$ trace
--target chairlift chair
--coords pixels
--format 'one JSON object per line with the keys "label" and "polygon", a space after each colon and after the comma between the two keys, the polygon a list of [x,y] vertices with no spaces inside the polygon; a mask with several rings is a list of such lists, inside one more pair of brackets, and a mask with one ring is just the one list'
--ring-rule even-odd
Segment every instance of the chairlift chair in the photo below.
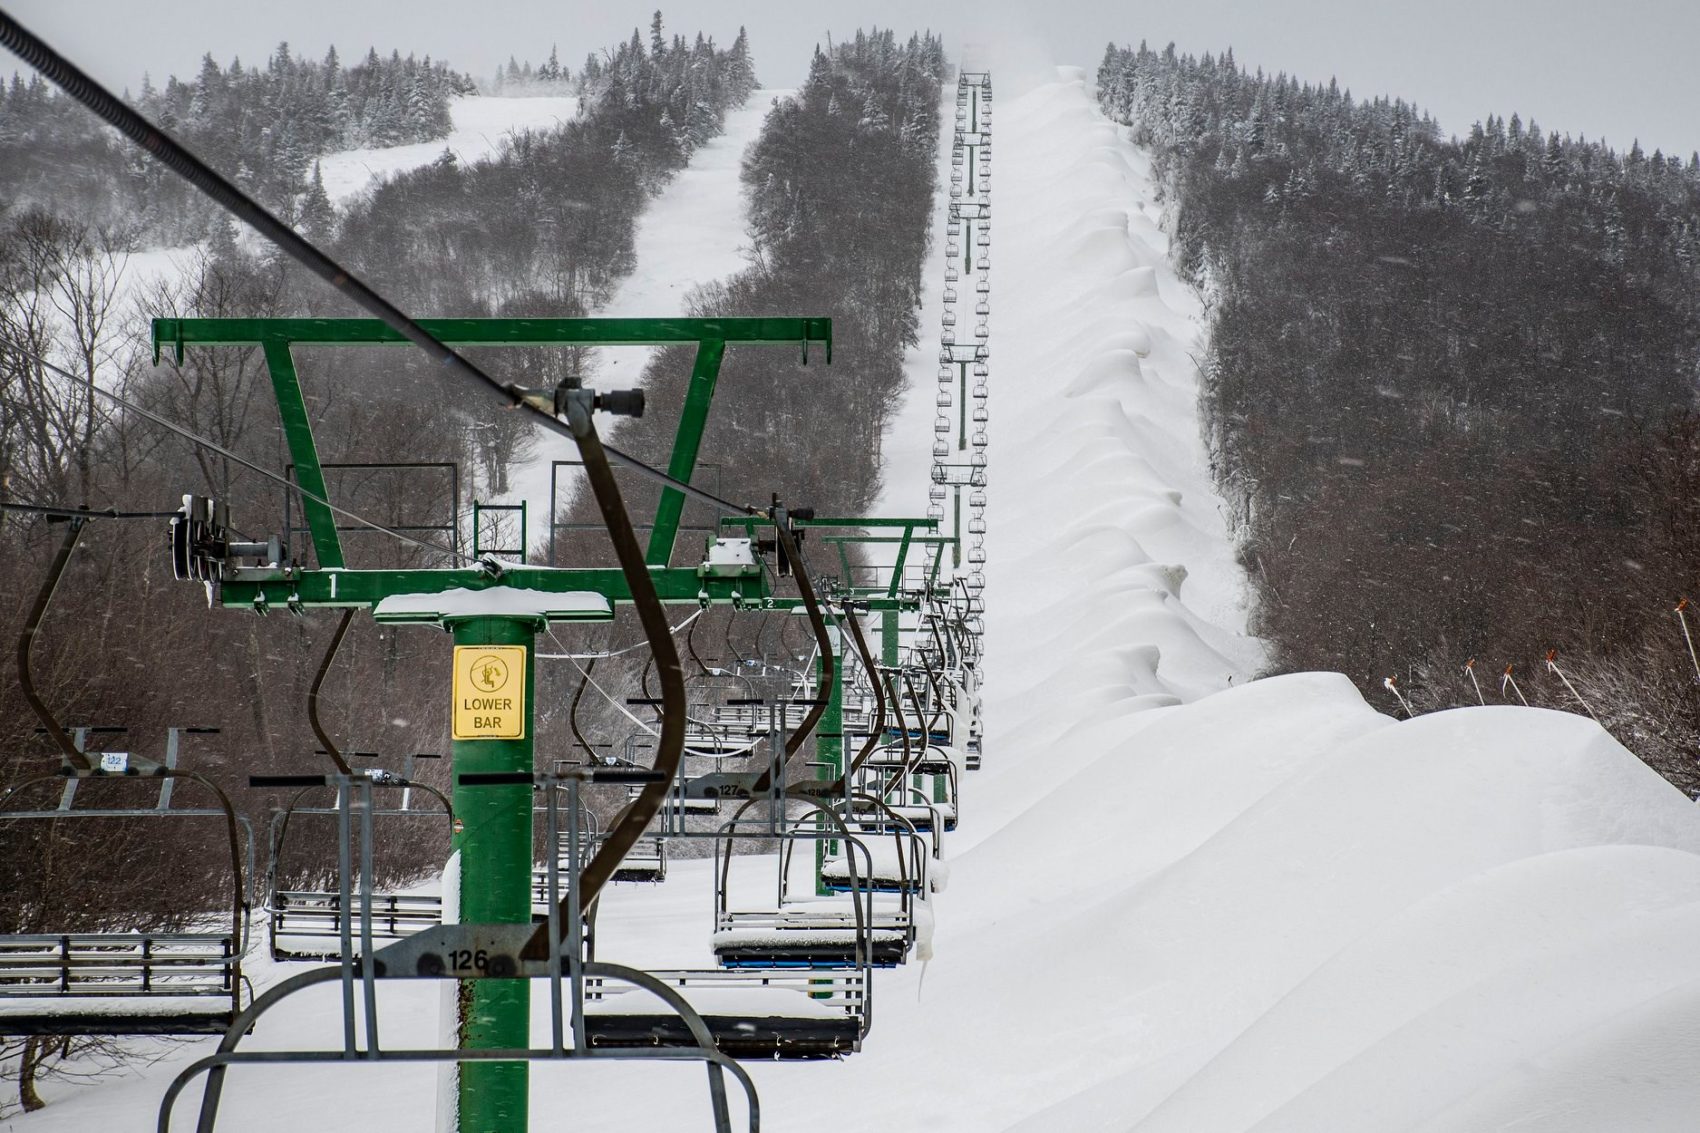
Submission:
{"label": "chairlift chair", "polygon": [[[720,830],[724,836],[715,854],[716,920],[711,942],[718,963],[724,968],[790,968],[831,969],[897,966],[904,961],[916,937],[911,892],[875,901],[866,881],[873,860],[863,835],[851,833],[839,816],[815,802],[806,814],[790,816],[783,837],[783,849],[776,857],[778,880],[776,901],[759,909],[733,909],[729,897],[734,845],[740,819],[752,800]],[[846,859],[846,890],[842,895],[798,897],[790,891],[793,851],[800,844],[811,848],[827,842],[841,847]]]}
{"label": "chairlift chair", "polygon": [[[231,875],[229,921],[181,931],[113,930],[0,934],[0,1035],[193,1035],[223,1033],[243,1008],[245,997],[241,962],[247,946],[249,900],[246,863],[253,861],[251,835],[244,855],[239,833],[248,829],[222,790],[205,777],[120,753],[106,753],[87,770],[66,766],[61,772],[30,777],[0,793],[0,809],[21,796],[31,787],[63,778],[67,785],[58,810],[0,811],[0,822],[81,820],[94,818],[169,821],[222,817],[228,835]],[[78,808],[73,805],[77,788],[90,782],[140,777],[163,779],[159,805],[152,808]],[[171,807],[169,788],[180,777],[198,783],[214,793],[218,806],[206,810]]]}
{"label": "chairlift chair", "polygon": [[[700,1013],[721,1052],[736,1059],[811,1060],[841,1058],[859,1050],[870,1025],[871,978],[865,969],[731,969],[700,971],[654,971],[647,974],[675,990]],[[696,1042],[679,1016],[653,996],[631,986],[587,976],[583,1024],[589,1046],[604,1049],[695,1047]]]}
{"label": "chairlift chair", "polygon": [[[287,888],[282,884],[281,866],[292,820],[297,816],[336,816],[337,807],[305,807],[300,804],[310,791],[327,785],[322,777],[308,777],[317,781],[301,785],[283,809],[274,812],[267,880],[271,957],[277,961],[329,961],[341,958],[344,921],[341,891],[326,887]],[[371,893],[371,918],[368,926],[362,926],[360,902],[350,903],[349,934],[357,942],[365,937],[362,927],[369,927],[371,940],[385,944],[442,923],[442,894],[392,890]],[[442,810],[402,808],[373,809],[372,817],[388,819],[411,818],[443,821],[452,832],[453,816],[447,799],[434,789],[401,778],[373,778],[372,787],[384,789],[413,788],[424,790],[442,803]]]}

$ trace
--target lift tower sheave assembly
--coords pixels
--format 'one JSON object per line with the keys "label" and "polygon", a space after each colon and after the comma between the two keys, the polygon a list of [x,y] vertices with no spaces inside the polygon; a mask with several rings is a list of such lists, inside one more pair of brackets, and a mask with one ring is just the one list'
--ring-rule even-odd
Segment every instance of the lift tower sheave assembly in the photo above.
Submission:
{"label": "lift tower sheave assembly", "polygon": [[[180,576],[203,581],[216,604],[264,613],[273,608],[330,607],[368,609],[379,622],[438,625],[453,636],[453,810],[459,820],[445,880],[445,918],[466,925],[530,925],[536,635],[554,621],[609,621],[620,603],[634,599],[622,568],[544,568],[490,559],[436,568],[379,570],[347,565],[295,362],[295,348],[406,345],[406,338],[376,319],[161,319],[153,322],[155,362],[167,347],[179,364],[190,347],[261,347],[270,376],[316,562],[300,566],[279,543],[235,543],[228,537],[222,504],[191,498],[173,525],[173,564]],[[826,318],[741,318],[729,319],[423,319],[428,333],[453,346],[696,345],[696,353],[666,472],[674,482],[691,484],[721,363],[727,345],[792,345],[805,363],[817,343],[831,359],[831,325]],[[761,604],[773,596],[762,562],[672,565],[686,491],[667,485],[660,494],[644,561],[661,602]],[[530,998],[527,980],[476,969],[480,958],[471,954],[457,992],[453,1044],[460,1051],[520,1050],[530,1045]],[[462,1132],[527,1129],[528,1064],[488,1059],[459,1062],[452,1097],[455,1127]],[[466,776],[524,778],[509,785],[464,786]],[[640,403],[603,396],[598,408],[636,409]]]}

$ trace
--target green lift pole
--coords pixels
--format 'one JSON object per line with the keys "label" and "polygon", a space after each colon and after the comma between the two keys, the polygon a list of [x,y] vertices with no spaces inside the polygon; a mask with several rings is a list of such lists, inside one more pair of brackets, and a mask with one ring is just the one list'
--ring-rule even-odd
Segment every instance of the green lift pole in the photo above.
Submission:
{"label": "green lift pole", "polygon": [[[452,849],[459,861],[458,918],[459,923],[530,923],[533,832],[531,785],[463,787],[458,784],[464,773],[532,771],[534,767],[534,640],[543,620],[524,617],[477,616],[443,619],[455,644],[454,812],[463,824]],[[456,1046],[462,1049],[516,1049],[530,1046],[530,1001],[528,980],[462,980],[457,991]],[[474,1061],[456,1064],[457,1127],[463,1133],[526,1129],[529,1068],[525,1062]],[[489,720],[517,709],[518,738],[460,738],[465,714],[479,714],[478,701],[509,701],[509,707],[490,711]],[[468,694],[491,685],[496,686],[489,697]],[[517,651],[522,663],[516,668],[505,662]],[[490,667],[486,673],[476,667],[483,659]]]}
{"label": "green lift pole", "polygon": [[[825,656],[816,660],[816,678],[817,696],[823,690],[827,696],[827,704],[818,723],[816,733],[817,778],[826,781],[836,780],[844,771],[843,711],[843,686],[844,674],[842,632],[837,625],[828,622],[828,637],[837,660],[830,685],[825,679]],[[828,852],[837,853],[836,841],[829,847],[826,839],[816,839],[816,891],[818,896],[828,896],[832,891],[824,882],[823,869]],[[817,816],[816,825],[824,830],[825,816]]]}
{"label": "green lift pole", "polygon": [[968,385],[967,381],[969,362],[959,362],[959,392],[958,396],[959,410],[959,436],[958,451],[965,451],[967,446],[967,416]]}

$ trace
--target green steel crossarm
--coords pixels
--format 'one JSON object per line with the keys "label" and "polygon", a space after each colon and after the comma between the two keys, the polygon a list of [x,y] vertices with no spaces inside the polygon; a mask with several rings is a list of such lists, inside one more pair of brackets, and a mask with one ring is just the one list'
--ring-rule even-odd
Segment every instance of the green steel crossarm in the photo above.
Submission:
{"label": "green steel crossarm", "polygon": [[[861,529],[902,528],[902,535],[897,537],[851,536],[824,536],[823,541],[831,542],[899,543],[899,549],[889,588],[883,592],[888,599],[896,602],[904,565],[912,541],[937,543],[941,546],[956,542],[953,536],[916,536],[917,530],[936,531],[939,521],[931,518],[907,517],[819,517],[812,519],[792,521],[797,528],[852,528]],[[720,526],[741,528],[752,537],[757,527],[772,526],[774,521],[764,516],[722,517]],[[936,581],[938,562],[935,558],[933,576]],[[840,558],[844,558],[843,547],[839,546]]]}
{"label": "green steel crossarm", "polygon": [[[811,344],[823,344],[827,363],[831,363],[831,320],[820,316],[710,319],[426,319],[419,324],[441,342],[458,346],[617,345],[697,344],[698,349],[667,472],[674,480],[689,483],[694,472],[726,344],[799,344],[806,365]],[[186,346],[262,346],[279,403],[288,445],[303,488],[323,500],[327,493],[291,352],[291,346],[408,345],[407,338],[377,319],[236,319],[156,318],[151,325],[155,365],[167,344],[180,365]],[[662,491],[646,557],[650,565],[665,567],[671,558],[684,506],[684,491],[669,486]],[[345,563],[332,511],[310,496],[302,501],[320,566],[341,567]]]}
{"label": "green steel crossarm", "polygon": [[[871,590],[859,589],[840,589],[832,592],[828,597],[834,602],[853,602],[858,606],[874,612],[886,612],[890,611],[913,612],[922,608],[922,599],[918,596],[890,596],[882,589]],[[759,603],[762,610],[791,611],[803,608],[802,599],[793,597],[776,597]]]}
{"label": "green steel crossarm", "polygon": [[[831,517],[830,518],[800,519],[793,520],[793,526],[800,528],[903,528],[913,530],[936,530],[940,521],[930,518],[888,517],[861,517],[853,518]],[[724,526],[738,526],[750,529],[760,526],[773,526],[773,521],[765,516],[723,517],[720,522]]]}
{"label": "green steel crossarm", "polygon": [[939,544],[952,545],[957,541],[952,535],[909,535],[900,536],[874,536],[832,535],[820,536],[820,542],[828,544],[892,544],[935,545]]}
{"label": "green steel crossarm", "polygon": [[[548,569],[513,567],[497,579],[478,569],[360,570],[313,570],[290,573],[265,569],[242,570],[219,583],[219,603],[228,608],[252,608],[259,604],[282,610],[292,597],[303,607],[372,607],[387,597],[439,593],[459,588],[481,590],[499,586],[550,593],[595,592],[613,603],[630,602],[630,591],[619,568]],[[675,568],[650,572],[660,598],[667,603],[698,603],[705,594],[711,603],[764,602],[771,592],[764,577],[753,575],[743,578],[699,578],[693,568]]]}
{"label": "green steel crossarm", "polygon": [[[495,319],[421,319],[420,325],[440,341],[455,346],[632,345],[667,345],[716,341],[725,344],[800,344],[806,363],[810,344],[824,345],[828,364],[831,360],[831,320],[822,316],[712,319],[583,318]],[[162,348],[171,345],[179,361],[186,345],[243,346],[279,341],[297,345],[406,345],[409,341],[377,319],[267,319],[155,318],[152,329],[156,365]]]}
{"label": "green steel crossarm", "polygon": [[905,529],[900,541],[900,545],[892,571],[892,576],[888,593],[889,597],[895,597],[898,592],[903,575],[903,571],[912,541],[913,529]]}
{"label": "green steel crossarm", "polygon": [[931,518],[903,517],[822,517],[813,519],[795,521],[797,526],[818,528],[831,527],[902,528],[933,530],[937,528],[939,521]]}

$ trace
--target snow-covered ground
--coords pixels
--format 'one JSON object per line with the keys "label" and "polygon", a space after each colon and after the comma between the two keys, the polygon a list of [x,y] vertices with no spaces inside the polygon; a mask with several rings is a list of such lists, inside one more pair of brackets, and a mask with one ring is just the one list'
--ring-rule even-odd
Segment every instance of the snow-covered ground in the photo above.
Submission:
{"label": "snow-covered ground", "polygon": [[[1244,637],[1239,584],[1199,450],[1192,374],[1196,305],[1164,265],[1144,159],[1096,110],[1080,71],[1066,70],[1024,91],[1000,81],[994,178],[993,420],[985,769],[967,778],[948,891],[936,899],[936,961],[877,974],[873,1026],[862,1052],[840,1063],[753,1063],[767,1131],[1024,1133],[1459,1130],[1690,1130],[1700,1110],[1700,813],[1587,718],[1515,707],[1472,708],[1397,722],[1372,710],[1342,676],[1310,673],[1247,682],[1259,650]],[[235,1072],[225,1090],[224,1128],[273,1133],[431,1129],[434,1089],[428,1069],[344,1067]],[[540,1065],[532,1074],[534,1127],[708,1129],[702,1070],[684,1065]],[[683,862],[661,887],[617,886],[604,898],[599,955],[638,965],[708,965],[711,899],[707,862]],[[22,1133],[148,1128],[164,1082],[207,1044],[192,1044],[123,1080],[50,1092],[50,1109],[8,1125]],[[336,1044],[340,1032],[331,989],[286,1004],[248,1041],[256,1047]],[[436,1033],[435,987],[385,986],[384,1027],[393,1040]],[[930,435],[931,405],[923,395],[893,426]],[[739,860],[742,885],[771,886],[758,861]]]}
{"label": "snow-covered ground", "polygon": [[390,147],[344,151],[324,156],[320,162],[326,193],[339,207],[389,176],[429,164],[447,150],[464,166],[495,155],[506,140],[521,132],[551,130],[572,120],[578,113],[579,99],[559,96],[511,98],[480,95],[454,98],[450,104],[452,130],[448,137],[428,142]]}

